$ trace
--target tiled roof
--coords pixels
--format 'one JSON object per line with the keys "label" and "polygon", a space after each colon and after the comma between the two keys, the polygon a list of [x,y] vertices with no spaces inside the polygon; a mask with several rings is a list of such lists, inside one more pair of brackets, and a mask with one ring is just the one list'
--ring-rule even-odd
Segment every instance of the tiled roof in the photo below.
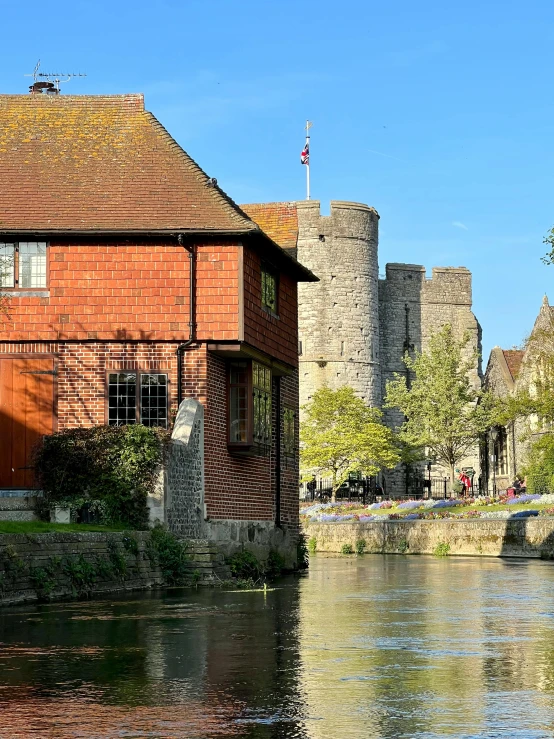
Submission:
{"label": "tiled roof", "polygon": [[244,233],[258,230],[257,226],[220,190],[181,148],[151,113],[144,110],[143,96],[139,94],[115,96],[54,96],[38,95],[0,95],[0,231],[151,231],[170,230]]}
{"label": "tiled roof", "polygon": [[298,222],[296,202],[277,202],[275,203],[265,203],[241,205],[241,209],[275,242],[284,249],[297,249]]}
{"label": "tiled roof", "polygon": [[502,350],[505,359],[509,370],[514,380],[517,378],[525,352],[524,350]]}

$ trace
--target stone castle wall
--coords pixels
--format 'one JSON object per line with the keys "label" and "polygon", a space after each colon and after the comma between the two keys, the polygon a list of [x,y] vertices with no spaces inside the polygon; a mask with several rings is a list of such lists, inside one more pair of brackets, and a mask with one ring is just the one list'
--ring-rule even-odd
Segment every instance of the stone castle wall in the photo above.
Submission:
{"label": "stone castle wall", "polygon": [[319,201],[297,202],[298,226],[297,259],[320,277],[320,283],[299,283],[299,336],[302,352],[300,358],[300,405],[307,403],[315,390],[325,384],[333,389],[346,384],[352,386],[369,404],[379,406],[381,402],[381,387],[379,357],[378,274],[378,214],[374,209],[362,204],[332,200],[330,216],[321,216]]}
{"label": "stone castle wall", "polygon": [[[431,279],[427,278],[425,266],[404,264],[386,264],[386,278],[379,280],[379,303],[382,397],[385,397],[387,381],[393,379],[395,374],[407,374],[402,360],[405,352],[425,351],[433,334],[446,324],[452,324],[454,335],[459,339],[468,334],[467,355],[481,351],[481,331],[480,326],[472,311],[472,300],[471,273],[465,267],[433,267]],[[406,491],[405,472],[401,467],[386,476],[388,493],[400,494]],[[404,418],[398,410],[385,409],[385,422],[391,427],[399,426]],[[460,467],[472,467],[477,471],[479,466],[479,456],[477,447],[460,463]],[[481,385],[480,361],[475,363],[472,379],[475,388]],[[449,471],[435,465],[432,475],[449,477]]]}
{"label": "stone castle wall", "polygon": [[[424,266],[405,264],[387,264],[385,280],[378,277],[378,212],[363,204],[331,200],[330,216],[321,216],[319,201],[305,201],[296,203],[298,220],[297,259],[320,277],[320,282],[299,284],[299,337],[301,344],[300,369],[300,405],[307,403],[315,391],[324,384],[333,389],[348,384],[371,406],[382,406],[387,381],[397,373],[406,373],[402,359],[405,352],[424,351],[432,334],[448,323],[452,324],[456,337],[469,334],[468,353],[481,350],[481,329],[472,311],[471,273],[464,267],[434,267],[431,278],[427,278]],[[405,492],[406,482],[404,470],[400,468],[387,476],[387,492],[397,495]],[[400,425],[403,417],[397,412],[385,410],[385,421],[392,427]],[[478,455],[476,450],[461,465],[478,468]],[[477,388],[481,382],[480,362],[476,362],[472,379]],[[443,475],[443,471],[436,467],[432,474]]]}

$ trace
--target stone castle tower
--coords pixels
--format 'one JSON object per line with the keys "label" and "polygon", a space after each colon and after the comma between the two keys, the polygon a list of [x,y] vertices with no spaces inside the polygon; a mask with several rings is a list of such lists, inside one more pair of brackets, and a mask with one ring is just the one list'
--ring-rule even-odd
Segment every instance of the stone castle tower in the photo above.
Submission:
{"label": "stone castle tower", "polygon": [[[406,371],[402,360],[406,351],[425,350],[430,336],[447,323],[451,324],[457,337],[469,334],[468,352],[481,351],[481,328],[472,311],[471,273],[465,267],[433,267],[431,279],[427,277],[425,266],[406,264],[387,264],[384,279],[379,277],[378,254],[378,212],[364,204],[331,200],[330,216],[321,216],[319,200],[241,206],[251,218],[272,238],[318,276],[320,282],[299,284],[299,318],[300,404],[307,404],[315,390],[325,384],[333,389],[347,383],[371,406],[382,407],[387,379]],[[403,494],[406,480],[401,471],[388,476],[391,491]],[[398,412],[385,410],[385,422],[393,428],[403,420]],[[476,362],[472,379],[477,387],[481,382],[481,362]],[[473,455],[462,464],[477,467],[477,456]]]}
{"label": "stone castle tower", "polygon": [[378,213],[373,209],[361,204],[332,200],[330,216],[321,216],[318,201],[297,202],[298,229],[297,258],[320,278],[320,283],[299,286],[300,396],[301,405],[309,401],[314,391],[325,384],[333,389],[346,384],[352,386],[359,396],[375,407],[381,404],[381,373],[379,357],[378,253]]}

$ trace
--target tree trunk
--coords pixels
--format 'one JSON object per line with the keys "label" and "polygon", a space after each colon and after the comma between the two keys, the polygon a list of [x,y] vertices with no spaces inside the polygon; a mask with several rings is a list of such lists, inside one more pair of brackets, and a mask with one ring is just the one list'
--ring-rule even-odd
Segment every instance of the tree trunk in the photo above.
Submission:
{"label": "tree trunk", "polygon": [[339,486],[337,486],[337,473],[333,471],[332,485],[331,502],[335,503],[336,501],[336,493]]}
{"label": "tree trunk", "polygon": [[451,490],[452,494],[454,492],[455,478],[455,466],[454,464],[450,464],[450,472]]}

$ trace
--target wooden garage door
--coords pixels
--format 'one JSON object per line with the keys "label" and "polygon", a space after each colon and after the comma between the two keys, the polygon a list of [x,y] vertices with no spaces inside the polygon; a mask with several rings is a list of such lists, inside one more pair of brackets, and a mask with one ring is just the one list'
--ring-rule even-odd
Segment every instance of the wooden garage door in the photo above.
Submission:
{"label": "wooden garage door", "polygon": [[30,457],[33,447],[42,436],[53,431],[54,407],[54,360],[51,356],[40,358],[0,358],[0,488],[36,488]]}

